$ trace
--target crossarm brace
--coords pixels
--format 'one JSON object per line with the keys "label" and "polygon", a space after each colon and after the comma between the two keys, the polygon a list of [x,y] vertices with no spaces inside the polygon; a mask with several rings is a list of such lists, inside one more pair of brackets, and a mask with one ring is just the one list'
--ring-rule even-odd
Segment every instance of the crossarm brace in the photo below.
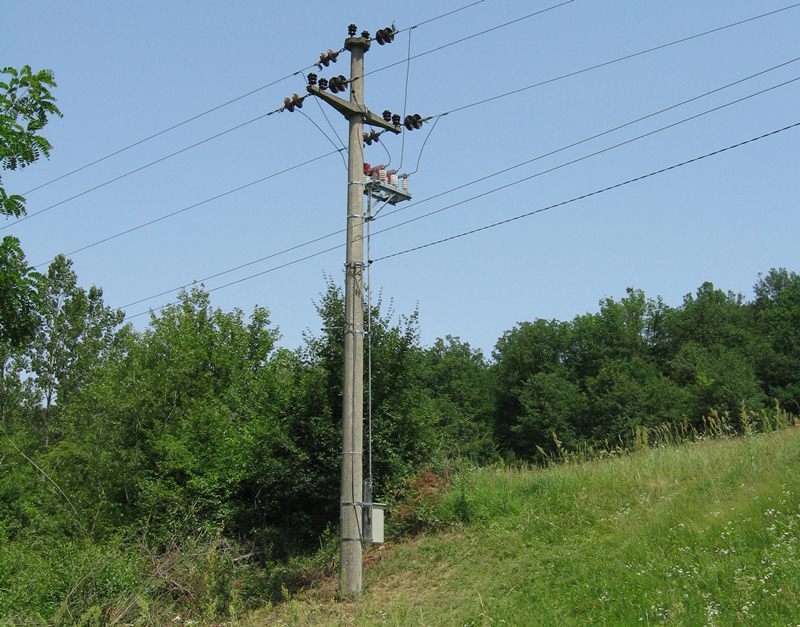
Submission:
{"label": "crossarm brace", "polygon": [[328,92],[323,91],[317,86],[308,85],[307,88],[308,93],[320,98],[342,114],[345,118],[349,119],[354,116],[361,116],[365,124],[381,128],[397,134],[401,133],[401,127],[393,125],[391,122],[386,122],[383,118],[368,110],[365,105],[357,104],[334,95]]}

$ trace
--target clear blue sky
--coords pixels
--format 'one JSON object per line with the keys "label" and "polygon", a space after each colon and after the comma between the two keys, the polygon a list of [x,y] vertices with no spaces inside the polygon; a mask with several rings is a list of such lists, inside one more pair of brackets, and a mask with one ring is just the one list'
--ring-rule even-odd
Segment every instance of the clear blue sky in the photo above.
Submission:
{"label": "clear blue sky", "polygon": [[[500,335],[521,320],[567,318],[596,309],[601,297],[620,297],[630,285],[674,305],[704,281],[748,295],[758,273],[780,265],[798,271],[799,128],[718,157],[505,226],[373,265],[373,282],[402,314],[419,307],[423,343],[451,333],[489,353]],[[324,49],[341,47],[350,21],[372,32],[393,22],[401,29],[464,5],[469,1],[383,3],[321,2],[6,2],[0,53],[4,65],[52,68],[58,83],[56,95],[64,116],[45,129],[55,148],[51,159],[3,176],[8,191],[24,191],[191,116],[313,63]],[[416,201],[584,138],[799,56],[800,7],[442,118],[430,138],[410,187]],[[791,4],[791,0],[575,0],[571,4],[410,61],[407,111],[432,114]],[[347,176],[336,154],[73,256],[81,284],[102,286],[108,305],[120,306],[344,227]],[[2,231],[19,236],[31,263],[39,262],[333,150],[328,140],[303,116],[286,112],[263,119]],[[677,127],[373,238],[374,258],[573,197],[800,121],[800,81]],[[296,76],[28,195],[30,213],[280,106],[284,97],[305,88]],[[303,330],[319,328],[312,301],[324,288],[326,274],[341,282],[343,251],[338,250],[214,293],[212,303],[224,309],[268,306],[288,348],[300,345]],[[375,222],[376,229],[428,212],[799,76],[798,62],[622,130]],[[411,31],[413,55],[559,2],[489,0]],[[370,109],[402,111],[406,66],[401,64],[366,78],[366,101]],[[342,242],[342,235],[207,282],[210,288]],[[407,58],[408,30],[388,46],[373,45],[366,58],[367,71]],[[406,134],[404,171],[415,167],[428,127]],[[336,141],[317,104],[308,99],[304,110]],[[400,161],[401,139],[383,136],[395,167]],[[366,159],[374,164],[389,159],[381,146],[367,147]],[[131,315],[174,299],[164,296],[127,309]],[[339,136],[346,140],[346,121],[327,112]],[[333,70],[347,75],[349,61],[344,53]],[[146,316],[133,321],[142,329]]]}

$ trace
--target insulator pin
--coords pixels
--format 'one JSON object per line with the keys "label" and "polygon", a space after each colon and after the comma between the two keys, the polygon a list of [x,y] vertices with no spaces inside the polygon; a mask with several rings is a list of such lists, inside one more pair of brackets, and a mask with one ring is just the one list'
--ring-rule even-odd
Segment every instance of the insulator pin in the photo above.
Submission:
{"label": "insulator pin", "polygon": [[304,98],[295,93],[291,98],[287,97],[284,100],[284,108],[290,112],[294,112],[295,108],[302,108]]}

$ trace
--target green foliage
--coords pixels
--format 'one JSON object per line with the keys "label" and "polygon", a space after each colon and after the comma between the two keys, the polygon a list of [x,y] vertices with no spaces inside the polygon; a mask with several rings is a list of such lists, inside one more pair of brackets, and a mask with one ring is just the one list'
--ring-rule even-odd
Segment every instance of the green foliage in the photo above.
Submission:
{"label": "green foliage", "polygon": [[[0,163],[3,169],[13,170],[24,167],[36,161],[42,156],[48,157],[53,146],[39,133],[52,116],[62,116],[49,89],[56,86],[52,71],[42,70],[34,73],[29,66],[25,65],[19,70],[7,66],[0,73],[7,76],[0,84]],[[25,213],[25,199],[21,196],[13,194],[7,195],[0,178],[0,213],[12,216],[18,216]]]}
{"label": "green foliage", "polygon": [[[0,608],[0,620],[64,623],[169,622],[176,616],[206,623],[235,619],[258,602],[279,602],[335,567],[340,467],[344,306],[340,288],[330,281],[317,303],[321,329],[295,350],[278,347],[279,334],[265,309],[225,312],[212,307],[207,293],[199,289],[180,295],[179,302],[153,314],[143,332],[122,324],[123,314],[105,306],[100,288],[81,288],[69,260],[57,256],[44,277],[33,274],[13,241],[8,245],[9,298],[28,298],[29,326],[5,343],[1,361],[0,514],[0,587],[17,595],[30,585],[30,602],[15,597]],[[391,504],[390,534],[457,525],[493,524],[494,516],[513,515],[513,509],[485,509],[509,496],[502,488],[487,501],[473,490],[472,474],[459,469],[502,459],[551,463],[622,456],[625,450],[648,450],[684,439],[754,432],[790,423],[782,407],[795,408],[800,399],[800,278],[783,270],[774,270],[757,282],[753,303],[705,284],[674,309],[631,288],[621,300],[604,299],[597,310],[566,322],[537,320],[521,323],[500,337],[491,362],[464,341],[450,336],[421,347],[417,312],[398,316],[381,300],[372,308],[372,412],[374,496]],[[32,571],[23,573],[21,565],[29,552]]]}
{"label": "green foliage", "polygon": [[556,464],[544,469],[520,467],[474,469],[454,479],[433,512],[443,530],[400,543],[369,564],[365,574],[365,594],[358,604],[339,603],[323,592],[254,614],[249,624],[404,624],[473,625],[585,624],[612,625],[656,624],[683,625],[793,624],[800,601],[800,561],[796,550],[800,504],[800,432],[796,428],[747,438],[729,438],[656,448],[581,464]]}
{"label": "green foliage", "polygon": [[598,313],[581,315],[569,323],[540,321],[522,323],[499,339],[495,353],[495,429],[506,456],[531,460],[560,446],[572,449],[600,446],[635,428],[687,421],[696,426],[713,410],[737,417],[742,411],[768,407],[772,398],[787,406],[798,402],[798,361],[800,341],[793,340],[800,322],[790,317],[800,311],[799,280],[785,271],[773,271],[756,286],[756,302],[747,304],[742,296],[715,289],[709,282],[702,285],[695,295],[688,293],[680,307],[669,308],[660,300],[647,300],[641,291],[630,289],[622,300],[603,299]]}
{"label": "green foliage", "polygon": [[38,288],[40,276],[28,265],[17,238],[6,235],[0,245],[0,350],[3,354],[19,348],[32,338],[38,325]]}

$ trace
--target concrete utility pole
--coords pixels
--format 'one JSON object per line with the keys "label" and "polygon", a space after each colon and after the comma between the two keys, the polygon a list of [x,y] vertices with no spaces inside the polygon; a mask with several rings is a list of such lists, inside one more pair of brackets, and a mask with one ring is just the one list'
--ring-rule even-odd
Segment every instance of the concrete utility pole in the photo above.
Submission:
{"label": "concrete utility pole", "polygon": [[[346,257],[344,355],[343,422],[340,506],[340,597],[345,598],[357,597],[362,591],[362,533],[363,420],[364,290],[364,227],[365,217],[363,201],[365,183],[363,149],[364,123],[398,133],[401,126],[384,120],[367,109],[364,103],[364,53],[369,49],[371,41],[367,31],[356,37],[356,27],[351,24],[344,46],[351,56],[349,101],[325,92],[321,80],[320,85],[308,84],[307,91],[325,101],[345,116],[349,123]],[[330,85],[337,84],[337,90],[342,90],[341,77],[333,77]]]}

